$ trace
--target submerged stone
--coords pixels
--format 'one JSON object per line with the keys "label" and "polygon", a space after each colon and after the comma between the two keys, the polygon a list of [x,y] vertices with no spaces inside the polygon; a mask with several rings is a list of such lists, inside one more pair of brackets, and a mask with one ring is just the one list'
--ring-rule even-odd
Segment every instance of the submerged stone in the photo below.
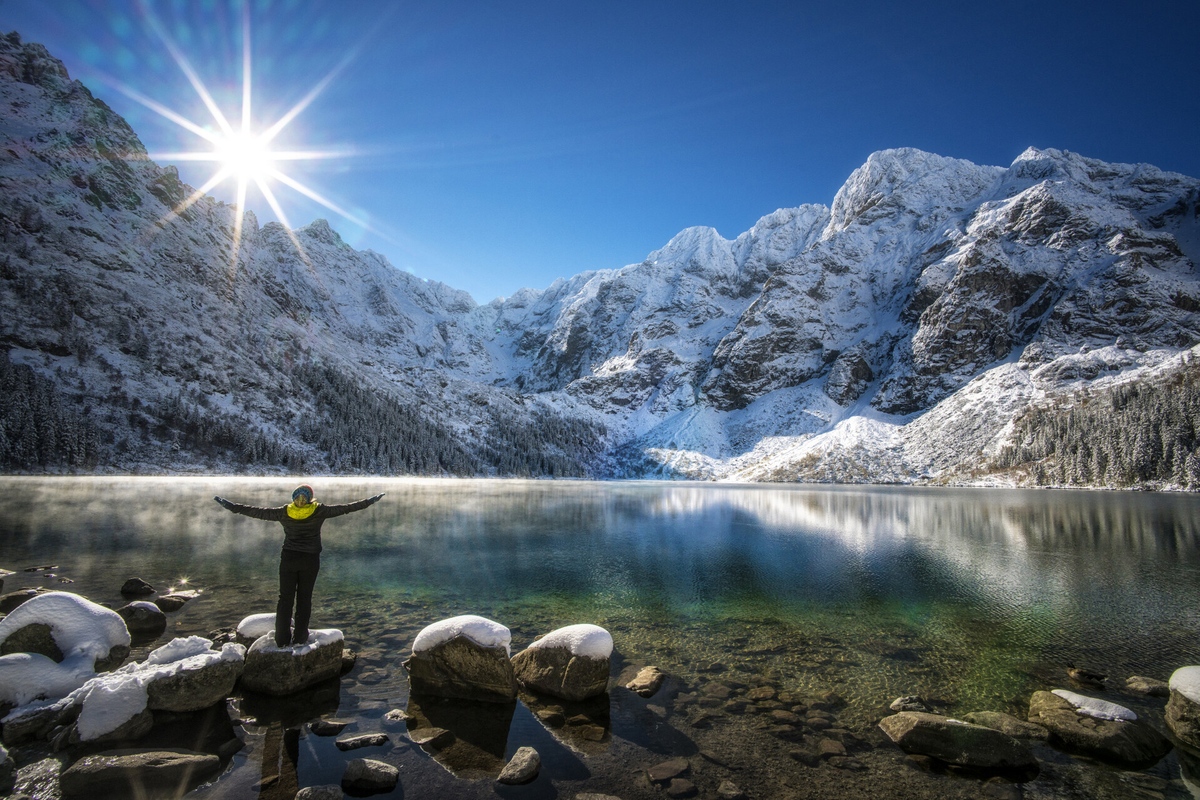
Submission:
{"label": "submerged stone", "polygon": [[1051,692],[1038,691],[1030,699],[1029,721],[1044,727],[1050,732],[1050,744],[1067,751],[1090,756],[1116,765],[1135,768],[1149,766],[1161,760],[1172,748],[1171,743],[1153,728],[1139,720],[1117,720],[1101,719],[1081,713],[1069,700]]}
{"label": "submerged stone", "polygon": [[899,712],[880,721],[879,726],[904,752],[928,756],[946,763],[986,770],[1027,772],[1037,772],[1038,763],[1028,746],[1013,738],[993,729],[923,712]]}

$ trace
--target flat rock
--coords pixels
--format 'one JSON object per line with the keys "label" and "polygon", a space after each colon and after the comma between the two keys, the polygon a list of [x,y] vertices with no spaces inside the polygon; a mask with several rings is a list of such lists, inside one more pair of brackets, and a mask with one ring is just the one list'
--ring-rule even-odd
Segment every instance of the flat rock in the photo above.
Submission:
{"label": "flat rock", "polygon": [[1139,720],[1104,720],[1078,713],[1074,705],[1051,692],[1040,691],[1034,693],[1030,701],[1029,721],[1044,727],[1050,732],[1049,742],[1054,746],[1075,753],[1090,756],[1115,765],[1137,768],[1154,765],[1173,749],[1171,743],[1153,728]]}
{"label": "flat rock", "polygon": [[329,720],[319,719],[309,723],[309,729],[314,735],[326,737],[339,735],[350,723],[350,721],[338,720]]}
{"label": "flat rock", "polygon": [[428,727],[408,730],[408,737],[414,743],[421,746],[427,746],[434,749],[441,749],[447,746],[455,740],[455,736],[451,731],[437,727]]}
{"label": "flat rock", "polygon": [[140,638],[157,638],[165,631],[167,624],[167,617],[156,604],[145,601],[134,601],[116,610],[125,622],[127,628],[132,636]]}
{"label": "flat rock", "polygon": [[407,728],[408,722],[412,719],[406,711],[399,709],[393,709],[388,711],[383,715],[382,720],[383,727],[390,730],[397,730]]}
{"label": "flat rock", "polygon": [[698,789],[694,783],[684,778],[673,778],[666,787],[665,792],[669,798],[688,798],[695,797],[698,793]]}
{"label": "flat rock", "polygon": [[616,796],[602,793],[582,792],[575,795],[573,800],[623,800]]}
{"label": "flat rock", "polygon": [[130,787],[138,786],[147,797],[178,796],[180,787],[186,787],[185,791],[189,791],[220,771],[220,761],[217,756],[184,750],[173,749],[153,751],[116,750],[85,756],[62,773],[60,780],[64,800],[78,799],[95,800],[110,798],[125,800],[130,797]]}
{"label": "flat rock", "polygon": [[1049,736],[1049,731],[1040,725],[1025,721],[1002,712],[982,711],[969,713],[963,716],[963,720],[970,723],[994,729],[1014,738],[1025,739],[1046,740]]}
{"label": "flat rock", "polygon": [[580,701],[604,694],[607,690],[611,659],[574,655],[566,647],[531,647],[519,653],[511,660],[516,678],[526,689],[573,701]]}
{"label": "flat rock", "polygon": [[490,702],[510,702],[516,698],[518,687],[512,663],[504,646],[484,647],[463,634],[459,634],[426,650],[414,653],[402,663],[409,673],[412,693]]}
{"label": "flat rock", "polygon": [[717,797],[721,800],[743,800],[746,796],[743,790],[731,781],[727,780],[723,780],[717,788]]}
{"label": "flat rock", "polygon": [[889,705],[889,709],[895,712],[909,711],[931,713],[931,710],[921,697],[913,695],[901,697],[896,699]]}
{"label": "flat rock", "polygon": [[649,698],[658,692],[667,676],[657,666],[648,666],[641,669],[632,680],[625,684],[625,688],[643,697]]}
{"label": "flat rock", "polygon": [[519,785],[529,783],[537,777],[541,765],[540,756],[533,747],[523,746],[518,749],[499,774],[497,781],[507,785]]}
{"label": "flat rock", "polygon": [[1170,693],[1169,685],[1167,682],[1144,676],[1132,676],[1126,679],[1126,687],[1131,691],[1141,694],[1154,697],[1169,697]]}
{"label": "flat rock", "polygon": [[280,648],[274,643],[272,634],[265,634],[255,641],[246,654],[245,665],[241,678],[241,685],[253,691],[275,696],[289,695],[328,679],[337,677],[340,672],[343,642],[340,636],[334,640],[324,644],[311,642],[302,646]]}
{"label": "flat rock", "polygon": [[646,770],[647,776],[652,783],[667,783],[672,779],[686,774],[690,769],[690,762],[684,758],[676,758],[654,765]]}
{"label": "flat rock", "polygon": [[993,729],[923,712],[899,712],[880,721],[879,728],[906,753],[929,756],[947,763],[988,770],[1036,771],[1038,763],[1028,746],[1012,737]]}
{"label": "flat rock", "polygon": [[382,791],[392,791],[396,786],[399,779],[399,771],[397,767],[375,759],[355,759],[348,762],[342,779],[342,786],[354,790],[371,792]]}
{"label": "flat rock", "polygon": [[322,786],[306,787],[299,790],[295,796],[294,800],[344,800],[345,795],[341,786],[333,785],[324,785]]}
{"label": "flat rock", "polygon": [[335,745],[339,750],[346,751],[366,747],[387,745],[390,741],[388,735],[384,733],[369,733],[336,740]]}

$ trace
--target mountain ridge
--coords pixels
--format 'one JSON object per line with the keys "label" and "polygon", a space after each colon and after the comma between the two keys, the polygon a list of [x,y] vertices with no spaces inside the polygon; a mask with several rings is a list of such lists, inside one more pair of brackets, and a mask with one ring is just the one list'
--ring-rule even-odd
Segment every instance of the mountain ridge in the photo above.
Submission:
{"label": "mountain ridge", "polygon": [[[220,471],[324,471],[772,480],[1038,483],[1031,470],[996,463],[1014,431],[1039,403],[1187,370],[1200,337],[1200,181],[1145,165],[1110,164],[1063,151],[1027,149],[1008,167],[981,166],[908,148],[879,151],[851,174],[830,205],[809,204],[770,212],[733,240],[704,227],[686,228],[638,264],[580,274],[481,305],[463,291],[398,270],[377,253],[353,250],[324,219],[290,232],[247,213],[236,245],[233,207],[193,193],[172,168],[151,163],[135,133],[40,47],[0,36],[0,101],[8,110],[0,126],[1,345],[10,370],[29,370],[0,425],[0,456],[7,470]],[[87,424],[102,431],[89,464],[56,459],[54,446],[28,444],[37,416],[28,397],[52,390],[59,398],[50,428]],[[1171,476],[1113,484],[1184,488],[1200,484],[1184,460]],[[338,427],[345,442],[315,435],[312,426]],[[1195,421],[1180,447],[1195,452]],[[358,401],[333,396],[316,376]],[[1107,485],[1103,473],[1083,485]]]}

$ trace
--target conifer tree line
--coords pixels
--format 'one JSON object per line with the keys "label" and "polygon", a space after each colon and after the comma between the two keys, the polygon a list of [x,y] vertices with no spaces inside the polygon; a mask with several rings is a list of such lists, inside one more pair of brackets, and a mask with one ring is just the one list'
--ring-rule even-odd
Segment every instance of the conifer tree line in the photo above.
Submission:
{"label": "conifer tree line", "polygon": [[1047,407],[1032,408],[1016,421],[1011,445],[1002,450],[992,464],[993,468],[1026,470],[1036,485],[1142,487],[1170,486],[1200,490],[1200,365],[1191,357],[1159,383],[1134,382],[1099,391],[1087,391]]}
{"label": "conifer tree line", "polygon": [[40,375],[29,366],[12,363],[7,350],[0,353],[0,469],[36,471],[54,467],[64,467],[83,470],[95,467],[101,455],[98,431],[89,418],[89,410],[65,401],[53,381]]}
{"label": "conifer tree line", "polygon": [[587,477],[604,447],[604,426],[568,418],[539,406],[525,415],[486,408],[484,421],[468,446],[450,426],[392,396],[367,389],[334,367],[315,365],[292,371],[291,391],[312,406],[311,416],[276,420],[277,430],[266,429],[245,414],[224,412],[195,391],[177,393],[146,403],[118,392],[108,397],[106,412],[93,414],[85,392],[69,393],[57,380],[11,360],[7,351],[0,351],[0,471],[89,471],[103,465],[107,459],[145,449],[168,448],[189,462],[248,472],[284,470],[294,473],[326,471],[345,474],[555,477]]}

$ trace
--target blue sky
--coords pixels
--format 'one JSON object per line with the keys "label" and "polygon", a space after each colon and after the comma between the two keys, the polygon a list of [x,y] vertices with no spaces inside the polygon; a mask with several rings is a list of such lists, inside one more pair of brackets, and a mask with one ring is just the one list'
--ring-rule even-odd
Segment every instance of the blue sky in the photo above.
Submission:
{"label": "blue sky", "polygon": [[[285,186],[274,185],[284,211],[294,227],[325,216],[353,246],[383,252],[396,267],[467,290],[480,302],[584,271],[636,263],[688,225],[710,225],[731,239],[777,207],[829,202],[851,171],[878,149],[908,146],[988,164],[1008,165],[1026,146],[1062,148],[1110,161],[1145,163],[1200,176],[1200,72],[1195,65],[1200,4],[1189,2],[843,2],[459,2],[386,3],[254,0],[249,8],[255,126],[272,124],[332,72],[328,85],[274,141],[273,147],[339,152],[338,158],[286,163],[284,171],[357,219],[350,222]],[[100,97],[128,119],[153,154],[208,149],[202,139],[140,105],[115,87],[123,85],[205,126],[215,123],[149,21],[156,18],[231,119],[240,116],[243,3],[230,1],[88,2],[81,0],[0,0],[0,27],[45,45]],[[198,187],[215,171],[212,164],[179,163],[184,180]],[[276,218],[264,198],[253,191],[246,202],[262,222]],[[234,184],[226,181],[210,194],[233,201]]]}

